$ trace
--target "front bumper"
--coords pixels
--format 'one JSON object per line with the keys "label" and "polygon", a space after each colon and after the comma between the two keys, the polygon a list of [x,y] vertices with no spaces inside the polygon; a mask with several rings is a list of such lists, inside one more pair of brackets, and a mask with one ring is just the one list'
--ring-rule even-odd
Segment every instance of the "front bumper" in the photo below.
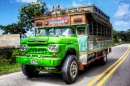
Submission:
{"label": "front bumper", "polygon": [[[42,58],[34,57],[30,58],[25,56],[16,56],[16,61],[19,63],[23,64],[34,65],[48,67],[53,67],[57,66],[61,64],[61,58],[51,57],[46,57]],[[35,63],[32,63],[32,61],[35,61]]]}

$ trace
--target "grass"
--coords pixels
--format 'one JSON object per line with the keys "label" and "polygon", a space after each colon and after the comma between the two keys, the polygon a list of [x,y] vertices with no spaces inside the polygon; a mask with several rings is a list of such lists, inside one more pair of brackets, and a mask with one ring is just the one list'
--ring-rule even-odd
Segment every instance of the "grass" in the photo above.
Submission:
{"label": "grass", "polygon": [[5,64],[0,64],[0,75],[7,74],[9,73],[21,71],[21,65],[18,63],[14,64],[4,63]]}
{"label": "grass", "polygon": [[114,43],[114,45],[112,46],[117,46],[121,44],[118,43]]}

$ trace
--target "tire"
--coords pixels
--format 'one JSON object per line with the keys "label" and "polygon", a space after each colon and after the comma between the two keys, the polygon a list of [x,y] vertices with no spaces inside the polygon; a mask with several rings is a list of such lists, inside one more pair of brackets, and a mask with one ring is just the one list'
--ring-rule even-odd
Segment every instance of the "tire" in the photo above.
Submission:
{"label": "tire", "polygon": [[68,84],[70,84],[76,81],[78,75],[79,69],[78,65],[78,61],[76,57],[77,56],[72,55],[68,55],[64,61],[62,67],[62,77],[64,81]]}
{"label": "tire", "polygon": [[38,75],[39,71],[37,71],[35,67],[30,65],[22,65],[22,70],[23,74],[29,78],[34,77]]}
{"label": "tire", "polygon": [[105,65],[107,62],[107,53],[105,49],[102,53],[103,58],[101,58],[101,65]]}

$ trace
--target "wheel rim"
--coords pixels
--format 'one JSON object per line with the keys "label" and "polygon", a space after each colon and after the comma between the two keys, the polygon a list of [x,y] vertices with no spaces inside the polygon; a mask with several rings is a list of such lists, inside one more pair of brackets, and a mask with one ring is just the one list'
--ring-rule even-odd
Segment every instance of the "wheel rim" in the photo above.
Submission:
{"label": "wheel rim", "polygon": [[72,78],[75,78],[77,74],[78,68],[76,61],[73,61],[70,66],[70,74]]}

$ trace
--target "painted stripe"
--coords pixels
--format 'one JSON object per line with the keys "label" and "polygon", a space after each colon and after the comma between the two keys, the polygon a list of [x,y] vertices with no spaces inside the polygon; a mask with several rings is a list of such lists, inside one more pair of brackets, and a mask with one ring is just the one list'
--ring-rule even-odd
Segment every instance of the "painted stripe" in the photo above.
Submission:
{"label": "painted stripe", "polygon": [[80,54],[87,54],[87,52],[80,52]]}
{"label": "painted stripe", "polygon": [[127,57],[129,55],[130,51],[129,51],[121,61],[108,73],[96,86],[102,86],[104,83],[115,71],[124,61]]}
{"label": "painted stripe", "polygon": [[88,82],[87,86],[91,86],[95,83],[103,76],[113,67],[122,59],[124,58],[125,54],[127,54],[130,49],[130,46],[125,53],[113,64],[100,74],[89,83]]}

